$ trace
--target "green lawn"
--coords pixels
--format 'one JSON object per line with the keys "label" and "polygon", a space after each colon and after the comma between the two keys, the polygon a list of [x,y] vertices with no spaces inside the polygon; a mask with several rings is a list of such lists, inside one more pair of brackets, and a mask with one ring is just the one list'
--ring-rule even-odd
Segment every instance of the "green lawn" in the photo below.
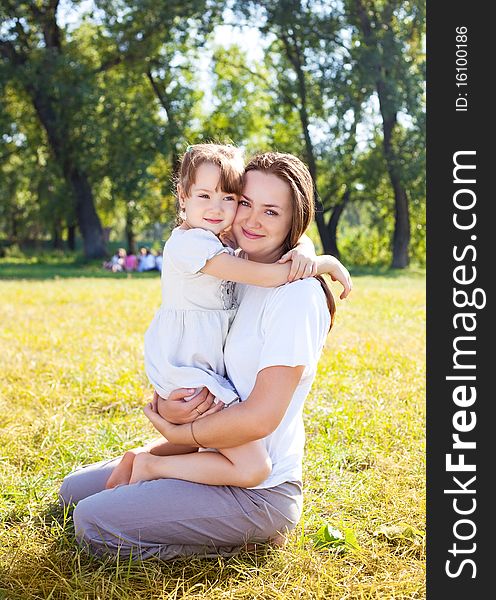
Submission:
{"label": "green lawn", "polygon": [[[58,280],[56,265],[9,266],[6,262],[0,265],[0,432],[0,519],[0,598],[149,599],[168,598],[209,599],[416,599],[425,597],[425,481],[424,477],[425,277],[419,272],[354,275],[354,289],[347,301],[338,301],[338,311],[305,412],[307,447],[304,468],[305,506],[302,521],[284,549],[263,549],[228,559],[114,564],[93,560],[74,546],[71,518],[56,507],[57,490],[64,475],[77,465],[115,455],[154,436],[140,409],[151,392],[143,371],[143,334],[160,300],[159,277],[96,277],[103,273],[69,265],[62,268]],[[324,524],[354,532],[360,549],[317,547],[311,537]]]}

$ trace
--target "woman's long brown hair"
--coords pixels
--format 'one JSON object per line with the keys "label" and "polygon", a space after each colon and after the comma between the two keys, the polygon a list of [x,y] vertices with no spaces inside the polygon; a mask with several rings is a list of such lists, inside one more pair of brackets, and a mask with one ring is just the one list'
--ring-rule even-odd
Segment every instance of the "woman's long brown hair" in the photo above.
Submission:
{"label": "woman's long brown hair", "polygon": [[[284,253],[295,247],[301,237],[312,221],[315,213],[314,196],[314,185],[309,171],[305,164],[294,155],[274,152],[268,152],[261,154],[255,155],[245,167],[245,173],[251,171],[260,171],[276,176],[288,184],[291,192],[293,213],[291,227],[284,244]],[[336,307],[335,302],[330,288],[323,276],[315,276],[320,283],[325,295],[331,319],[330,330],[333,326]]]}

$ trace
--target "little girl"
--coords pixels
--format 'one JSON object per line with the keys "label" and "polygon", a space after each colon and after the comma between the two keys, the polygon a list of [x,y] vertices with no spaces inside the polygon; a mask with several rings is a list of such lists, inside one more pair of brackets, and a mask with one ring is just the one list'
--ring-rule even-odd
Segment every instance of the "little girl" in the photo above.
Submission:
{"label": "little girl", "polygon": [[[234,282],[273,288],[288,282],[292,264],[261,264],[235,256],[233,250],[222,243],[218,236],[233,224],[242,190],[244,167],[241,151],[231,146],[212,144],[198,144],[188,148],[182,159],[177,187],[181,224],[174,229],[164,248],[162,275],[162,303],[145,335],[145,369],[155,392],[155,408],[160,414],[160,403],[156,397],[167,398],[175,388],[207,388],[224,407],[239,400],[238,394],[226,376],[223,355],[224,342],[237,308],[234,292]],[[178,448],[179,456],[158,458],[147,453],[126,453],[107,482],[108,488],[121,484],[168,477],[206,484],[252,487],[262,483],[270,473],[271,464],[262,439],[233,448],[208,451],[208,456],[197,457],[197,447]],[[326,256],[316,257],[317,273],[331,272],[336,264]],[[307,269],[308,274],[316,274],[315,269]]]}

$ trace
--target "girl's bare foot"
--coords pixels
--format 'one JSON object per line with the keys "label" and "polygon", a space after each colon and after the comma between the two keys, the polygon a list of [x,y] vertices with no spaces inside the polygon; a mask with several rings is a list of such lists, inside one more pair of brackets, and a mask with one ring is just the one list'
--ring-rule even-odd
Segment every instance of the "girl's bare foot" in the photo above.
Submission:
{"label": "girl's bare foot", "polygon": [[131,452],[126,452],[117,466],[115,467],[106,483],[106,489],[111,489],[119,485],[126,484],[130,483],[131,472],[132,474],[133,463],[136,455]]}

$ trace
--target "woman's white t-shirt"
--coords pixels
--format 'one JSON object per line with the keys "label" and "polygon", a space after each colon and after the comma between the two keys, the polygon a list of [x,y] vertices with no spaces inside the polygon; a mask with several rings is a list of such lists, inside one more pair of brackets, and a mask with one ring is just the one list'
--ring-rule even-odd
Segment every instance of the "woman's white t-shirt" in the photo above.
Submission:
{"label": "woman's white t-shirt", "polygon": [[[305,366],[303,374],[281,423],[273,433],[263,440],[273,465],[271,475],[256,488],[269,488],[288,481],[302,481],[302,465],[305,437],[302,412],[305,399],[309,392],[317,370],[317,364],[329,330],[330,318],[324,293],[319,282],[312,277],[275,288],[266,288],[244,285],[237,285],[239,308],[226,340],[224,355],[227,373],[237,390],[242,400],[246,399],[253,389],[258,372],[270,366]],[[268,396],[265,401],[272,401]]]}

